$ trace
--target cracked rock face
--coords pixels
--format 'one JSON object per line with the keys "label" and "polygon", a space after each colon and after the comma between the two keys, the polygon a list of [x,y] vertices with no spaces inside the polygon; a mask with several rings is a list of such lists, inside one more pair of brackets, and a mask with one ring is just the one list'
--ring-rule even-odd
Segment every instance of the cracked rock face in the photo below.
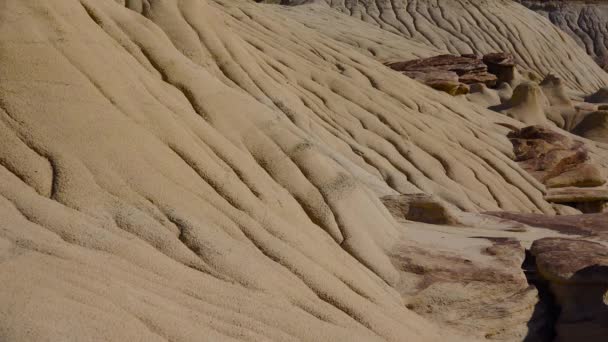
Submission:
{"label": "cracked rock face", "polygon": [[[608,80],[591,58],[541,17],[510,1],[428,0],[321,2],[292,7],[231,0],[21,0],[0,1],[0,342],[88,340],[152,342],[239,341],[465,342],[495,340],[513,342],[536,336],[547,324],[536,289],[529,285],[520,264],[531,241],[562,233],[478,213],[491,210],[552,215],[565,212],[546,199],[547,187],[518,163],[507,132],[522,129],[523,123],[467,101],[437,92],[384,66],[386,62],[442,55],[510,51],[518,65],[542,75],[553,69],[568,88],[590,94]],[[586,151],[600,167],[608,167],[608,149],[597,142]],[[573,159],[580,162],[577,154],[544,159],[544,165]],[[510,97],[512,87],[504,82],[498,91],[499,99]],[[576,146],[564,141],[568,154]],[[408,194],[423,194],[418,198],[401,198]]]}
{"label": "cracked rock face", "polygon": [[[592,57],[585,55],[584,50],[575,40],[556,27],[548,20],[513,1],[493,0],[474,1],[470,0],[361,0],[357,1],[305,0],[285,0],[284,4],[297,5],[314,3],[316,7],[323,4],[366,23],[392,33],[451,54],[486,54],[498,51],[508,51],[513,53],[517,64],[545,76],[553,71],[560,76],[569,87],[589,93],[606,84],[608,77],[595,62]],[[309,10],[303,8],[292,12],[300,12],[293,16],[298,20],[321,29],[327,34],[345,39],[349,32],[331,31],[332,21],[312,23],[301,13]],[[562,62],[567,60],[575,61],[576,66],[572,68],[564,68]],[[536,41],[536,32],[543,32],[542,38]],[[582,53],[568,54],[564,51],[579,51]],[[529,22],[535,22],[535,26],[530,26]],[[529,49],[534,45],[539,49]]]}
{"label": "cracked rock face", "polygon": [[594,242],[582,240],[558,238],[545,238],[534,242],[530,251],[534,255],[539,272],[550,284],[551,290],[560,309],[560,312],[556,327],[556,341],[562,342],[571,341],[584,341],[597,342],[604,341],[608,335],[608,305],[606,299],[608,288],[608,246]]}
{"label": "cracked rock face", "polygon": [[400,62],[390,62],[387,66],[435,89],[444,91],[452,95],[466,94],[470,92],[469,86],[474,86],[478,88],[482,86],[493,88],[502,83],[512,84],[517,77],[514,59],[511,54],[502,52],[488,54],[480,58],[473,54],[468,54],[457,56],[448,54],[431,57]]}
{"label": "cracked rock face", "polygon": [[601,0],[582,1],[578,0],[516,0],[524,5],[542,15],[546,17],[558,27],[571,36],[580,46],[584,47],[588,54],[594,58],[601,67],[608,68],[608,47],[607,43],[608,33],[608,3]]}
{"label": "cracked rock face", "polygon": [[594,187],[606,184],[605,176],[597,165],[593,164],[589,159],[589,153],[584,143],[580,142],[542,126],[530,126],[511,132],[508,136],[513,144],[516,160],[537,178],[550,188],[573,187]]}

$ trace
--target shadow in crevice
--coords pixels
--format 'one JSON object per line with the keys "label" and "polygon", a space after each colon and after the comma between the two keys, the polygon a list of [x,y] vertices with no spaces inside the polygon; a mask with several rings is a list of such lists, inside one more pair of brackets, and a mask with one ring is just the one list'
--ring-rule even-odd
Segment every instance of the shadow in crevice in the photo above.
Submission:
{"label": "shadow in crevice", "polygon": [[526,252],[525,259],[522,265],[522,269],[530,286],[534,286],[538,292],[539,300],[535,306],[534,311],[528,325],[528,333],[523,342],[550,342],[554,340],[556,336],[555,326],[560,313],[560,309],[556,302],[554,297],[550,290],[549,283],[538,274],[536,264],[535,258],[528,249]]}

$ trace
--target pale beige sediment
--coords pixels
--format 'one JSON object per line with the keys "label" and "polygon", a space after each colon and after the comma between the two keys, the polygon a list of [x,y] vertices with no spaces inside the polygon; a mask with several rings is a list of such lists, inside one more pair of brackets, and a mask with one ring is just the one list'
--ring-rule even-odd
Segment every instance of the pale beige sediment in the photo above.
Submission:
{"label": "pale beige sediment", "polygon": [[441,329],[405,308],[395,287],[401,276],[388,255],[401,233],[378,197],[397,193],[428,192],[466,211],[497,210],[554,213],[552,206],[543,199],[544,187],[513,162],[508,130],[495,122],[523,125],[502,115],[429,89],[389,69],[360,51],[254,3],[236,1],[160,0],[121,3],[111,0],[4,1],[0,16],[0,273],[0,341],[60,340],[67,335],[79,340],[157,341],[241,340],[246,341],[433,341],[443,339]]}
{"label": "pale beige sediment", "polygon": [[[409,40],[453,54],[462,54],[473,53],[482,54],[504,51],[513,53],[519,66],[539,73],[542,77],[552,72],[561,77],[569,88],[590,93],[607,84],[608,76],[573,38],[555,26],[546,18],[511,0],[370,0],[348,1],[324,0],[288,0],[284,3],[297,4],[305,4],[300,11],[307,12],[307,7],[320,6],[331,8]],[[344,40],[347,33],[342,30],[333,30],[332,21],[323,21],[313,20],[311,26],[316,27],[326,34]],[[311,16],[304,14],[293,17],[302,22],[307,22]],[[313,11],[317,16],[319,11]],[[376,45],[375,50],[381,49]]]}

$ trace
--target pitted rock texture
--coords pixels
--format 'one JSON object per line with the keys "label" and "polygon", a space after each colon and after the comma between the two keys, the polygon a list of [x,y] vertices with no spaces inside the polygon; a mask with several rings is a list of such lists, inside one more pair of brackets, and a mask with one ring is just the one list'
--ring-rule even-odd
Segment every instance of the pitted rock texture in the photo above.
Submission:
{"label": "pitted rock texture", "polygon": [[480,59],[474,56],[439,55],[433,57],[400,62],[395,62],[387,64],[391,69],[402,72],[406,75],[432,87],[434,82],[440,81],[457,82],[470,85],[471,84],[482,83],[491,87],[495,86],[498,78],[493,74],[488,72],[488,66]]}

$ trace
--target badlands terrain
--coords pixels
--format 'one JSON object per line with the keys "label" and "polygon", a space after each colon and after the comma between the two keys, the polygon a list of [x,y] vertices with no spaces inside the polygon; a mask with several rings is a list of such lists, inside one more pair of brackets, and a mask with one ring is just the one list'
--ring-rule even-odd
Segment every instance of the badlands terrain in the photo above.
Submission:
{"label": "badlands terrain", "polygon": [[605,68],[608,67],[608,22],[605,20],[608,15],[608,2],[604,0],[518,0],[519,2],[547,18],[557,26],[572,37],[600,64]]}
{"label": "badlands terrain", "polygon": [[604,69],[608,13],[601,1],[429,0],[0,0],[0,341],[527,341],[607,341],[608,337],[608,76]]}

